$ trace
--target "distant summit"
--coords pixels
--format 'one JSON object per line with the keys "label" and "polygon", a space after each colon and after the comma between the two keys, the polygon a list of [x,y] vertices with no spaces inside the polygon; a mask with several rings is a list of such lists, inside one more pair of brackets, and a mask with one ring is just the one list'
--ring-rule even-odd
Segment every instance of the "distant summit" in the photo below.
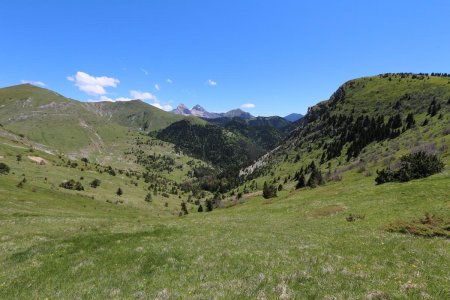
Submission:
{"label": "distant summit", "polygon": [[284,119],[290,122],[295,122],[303,118],[304,116],[301,114],[296,113],[292,113],[284,117]]}
{"label": "distant summit", "polygon": [[180,104],[176,109],[172,110],[172,113],[187,116],[194,116],[202,118],[210,119],[223,118],[234,118],[236,117],[244,119],[249,119],[254,117],[250,113],[240,110],[242,109],[237,109],[231,110],[225,113],[215,113],[206,111],[201,105],[195,105],[192,109],[188,109],[184,104]]}

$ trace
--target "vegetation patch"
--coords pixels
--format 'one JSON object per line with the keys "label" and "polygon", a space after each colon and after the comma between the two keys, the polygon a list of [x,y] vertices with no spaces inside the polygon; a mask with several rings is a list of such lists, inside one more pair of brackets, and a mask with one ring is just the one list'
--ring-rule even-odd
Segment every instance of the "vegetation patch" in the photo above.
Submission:
{"label": "vegetation patch", "polygon": [[60,185],[60,187],[67,189],[81,191],[85,190],[81,183],[72,179],[70,179],[70,180],[62,182]]}
{"label": "vegetation patch", "polygon": [[10,172],[10,168],[7,164],[3,163],[0,163],[0,174],[8,174]]}
{"label": "vegetation patch", "polygon": [[338,213],[346,210],[346,208],[342,206],[338,205],[330,205],[328,206],[327,206],[319,208],[313,210],[311,214],[315,217],[325,217],[337,214]]}
{"label": "vegetation patch", "polygon": [[410,234],[425,237],[441,237],[450,238],[450,217],[448,216],[444,217],[428,213],[427,212],[423,218],[407,221],[400,220],[392,223],[387,226],[386,230],[390,232],[397,232],[405,234]]}
{"label": "vegetation patch", "polygon": [[393,171],[388,168],[377,172],[378,175],[375,180],[377,184],[381,184],[394,181],[404,182],[416,179],[427,177],[440,172],[444,170],[444,164],[436,155],[432,154],[428,154],[422,150],[418,152],[403,156],[400,160],[400,167],[397,171]]}

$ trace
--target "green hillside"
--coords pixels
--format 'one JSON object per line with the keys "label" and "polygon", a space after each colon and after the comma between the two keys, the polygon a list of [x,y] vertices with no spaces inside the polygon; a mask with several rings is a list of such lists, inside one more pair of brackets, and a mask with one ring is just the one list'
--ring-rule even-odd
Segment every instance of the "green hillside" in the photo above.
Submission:
{"label": "green hillside", "polygon": [[[123,156],[123,152],[133,144],[134,136],[139,128],[146,131],[160,129],[174,122],[185,118],[161,110],[139,100],[124,102],[118,102],[84,103],[69,99],[52,91],[27,84],[0,89],[0,123],[5,128],[36,143],[44,145],[56,153],[61,153],[74,158],[89,157],[103,163],[113,163]],[[195,118],[188,118],[193,122],[203,124],[203,120]]]}
{"label": "green hillside", "polygon": [[167,112],[139,100],[133,100],[131,101],[103,102],[95,102],[83,103],[83,106],[88,110],[100,116],[126,127],[134,128],[146,131],[150,131],[162,129],[175,122],[186,119],[199,124],[204,124],[205,122],[198,118],[192,117],[187,118],[187,117]]}
{"label": "green hillside", "polygon": [[[84,104],[29,85],[0,89],[0,278],[0,299],[53,299],[57,298],[106,299],[447,299],[449,290],[450,232],[450,77],[421,74],[384,74],[350,81],[341,86],[330,98],[309,109],[307,115],[281,137],[277,147],[266,153],[256,142],[268,140],[262,134],[251,136],[255,127],[278,128],[271,120],[258,120],[254,125],[232,121],[218,125],[182,119],[166,126],[164,114],[155,133],[142,130],[146,120],[159,117],[144,113],[143,102]],[[401,156],[419,151],[443,161],[444,169],[431,176],[408,181],[376,184],[377,169],[399,170]],[[84,148],[96,146],[92,139],[97,134],[105,145],[81,157],[77,142]],[[302,179],[309,184],[299,185]]]}
{"label": "green hillside", "polygon": [[[258,182],[281,178],[276,182],[283,183],[285,178],[293,179],[296,172],[306,168],[313,161],[321,167],[323,173],[328,173],[329,177],[339,178],[349,169],[360,169],[363,176],[375,176],[376,170],[388,166],[395,167],[400,156],[412,152],[422,150],[437,154],[448,163],[450,159],[450,126],[450,77],[407,74],[384,74],[382,75],[352,80],[341,86],[329,99],[310,108],[306,116],[298,122],[298,126],[283,143],[282,145],[259,162],[254,173],[250,167],[247,172],[252,173],[248,178],[259,177]],[[408,123],[408,114],[413,120]]]}

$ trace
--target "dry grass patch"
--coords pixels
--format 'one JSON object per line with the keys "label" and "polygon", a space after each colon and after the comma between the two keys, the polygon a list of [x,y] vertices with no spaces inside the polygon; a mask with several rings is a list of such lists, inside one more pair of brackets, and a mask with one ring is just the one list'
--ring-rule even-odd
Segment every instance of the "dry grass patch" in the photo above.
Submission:
{"label": "dry grass patch", "polygon": [[426,237],[441,237],[450,238],[450,216],[443,217],[434,215],[430,213],[426,213],[425,216],[419,219],[407,221],[399,220],[388,225],[386,230],[390,232],[396,232]]}
{"label": "dry grass patch", "polygon": [[338,213],[346,210],[347,208],[343,206],[337,205],[330,205],[328,206],[327,206],[315,209],[311,212],[311,215],[315,217],[325,217],[337,214]]}

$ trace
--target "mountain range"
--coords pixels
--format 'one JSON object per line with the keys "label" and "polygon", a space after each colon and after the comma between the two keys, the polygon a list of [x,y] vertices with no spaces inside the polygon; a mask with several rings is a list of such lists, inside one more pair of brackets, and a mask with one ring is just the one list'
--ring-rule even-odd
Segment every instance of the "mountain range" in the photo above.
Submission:
{"label": "mountain range", "polygon": [[180,104],[171,112],[179,115],[190,116],[194,116],[207,119],[212,119],[224,117],[229,118],[238,117],[244,119],[249,119],[253,117],[251,114],[240,109],[234,109],[224,113],[219,113],[209,112],[205,110],[202,106],[198,104],[192,107],[192,109],[188,109],[184,104]]}

